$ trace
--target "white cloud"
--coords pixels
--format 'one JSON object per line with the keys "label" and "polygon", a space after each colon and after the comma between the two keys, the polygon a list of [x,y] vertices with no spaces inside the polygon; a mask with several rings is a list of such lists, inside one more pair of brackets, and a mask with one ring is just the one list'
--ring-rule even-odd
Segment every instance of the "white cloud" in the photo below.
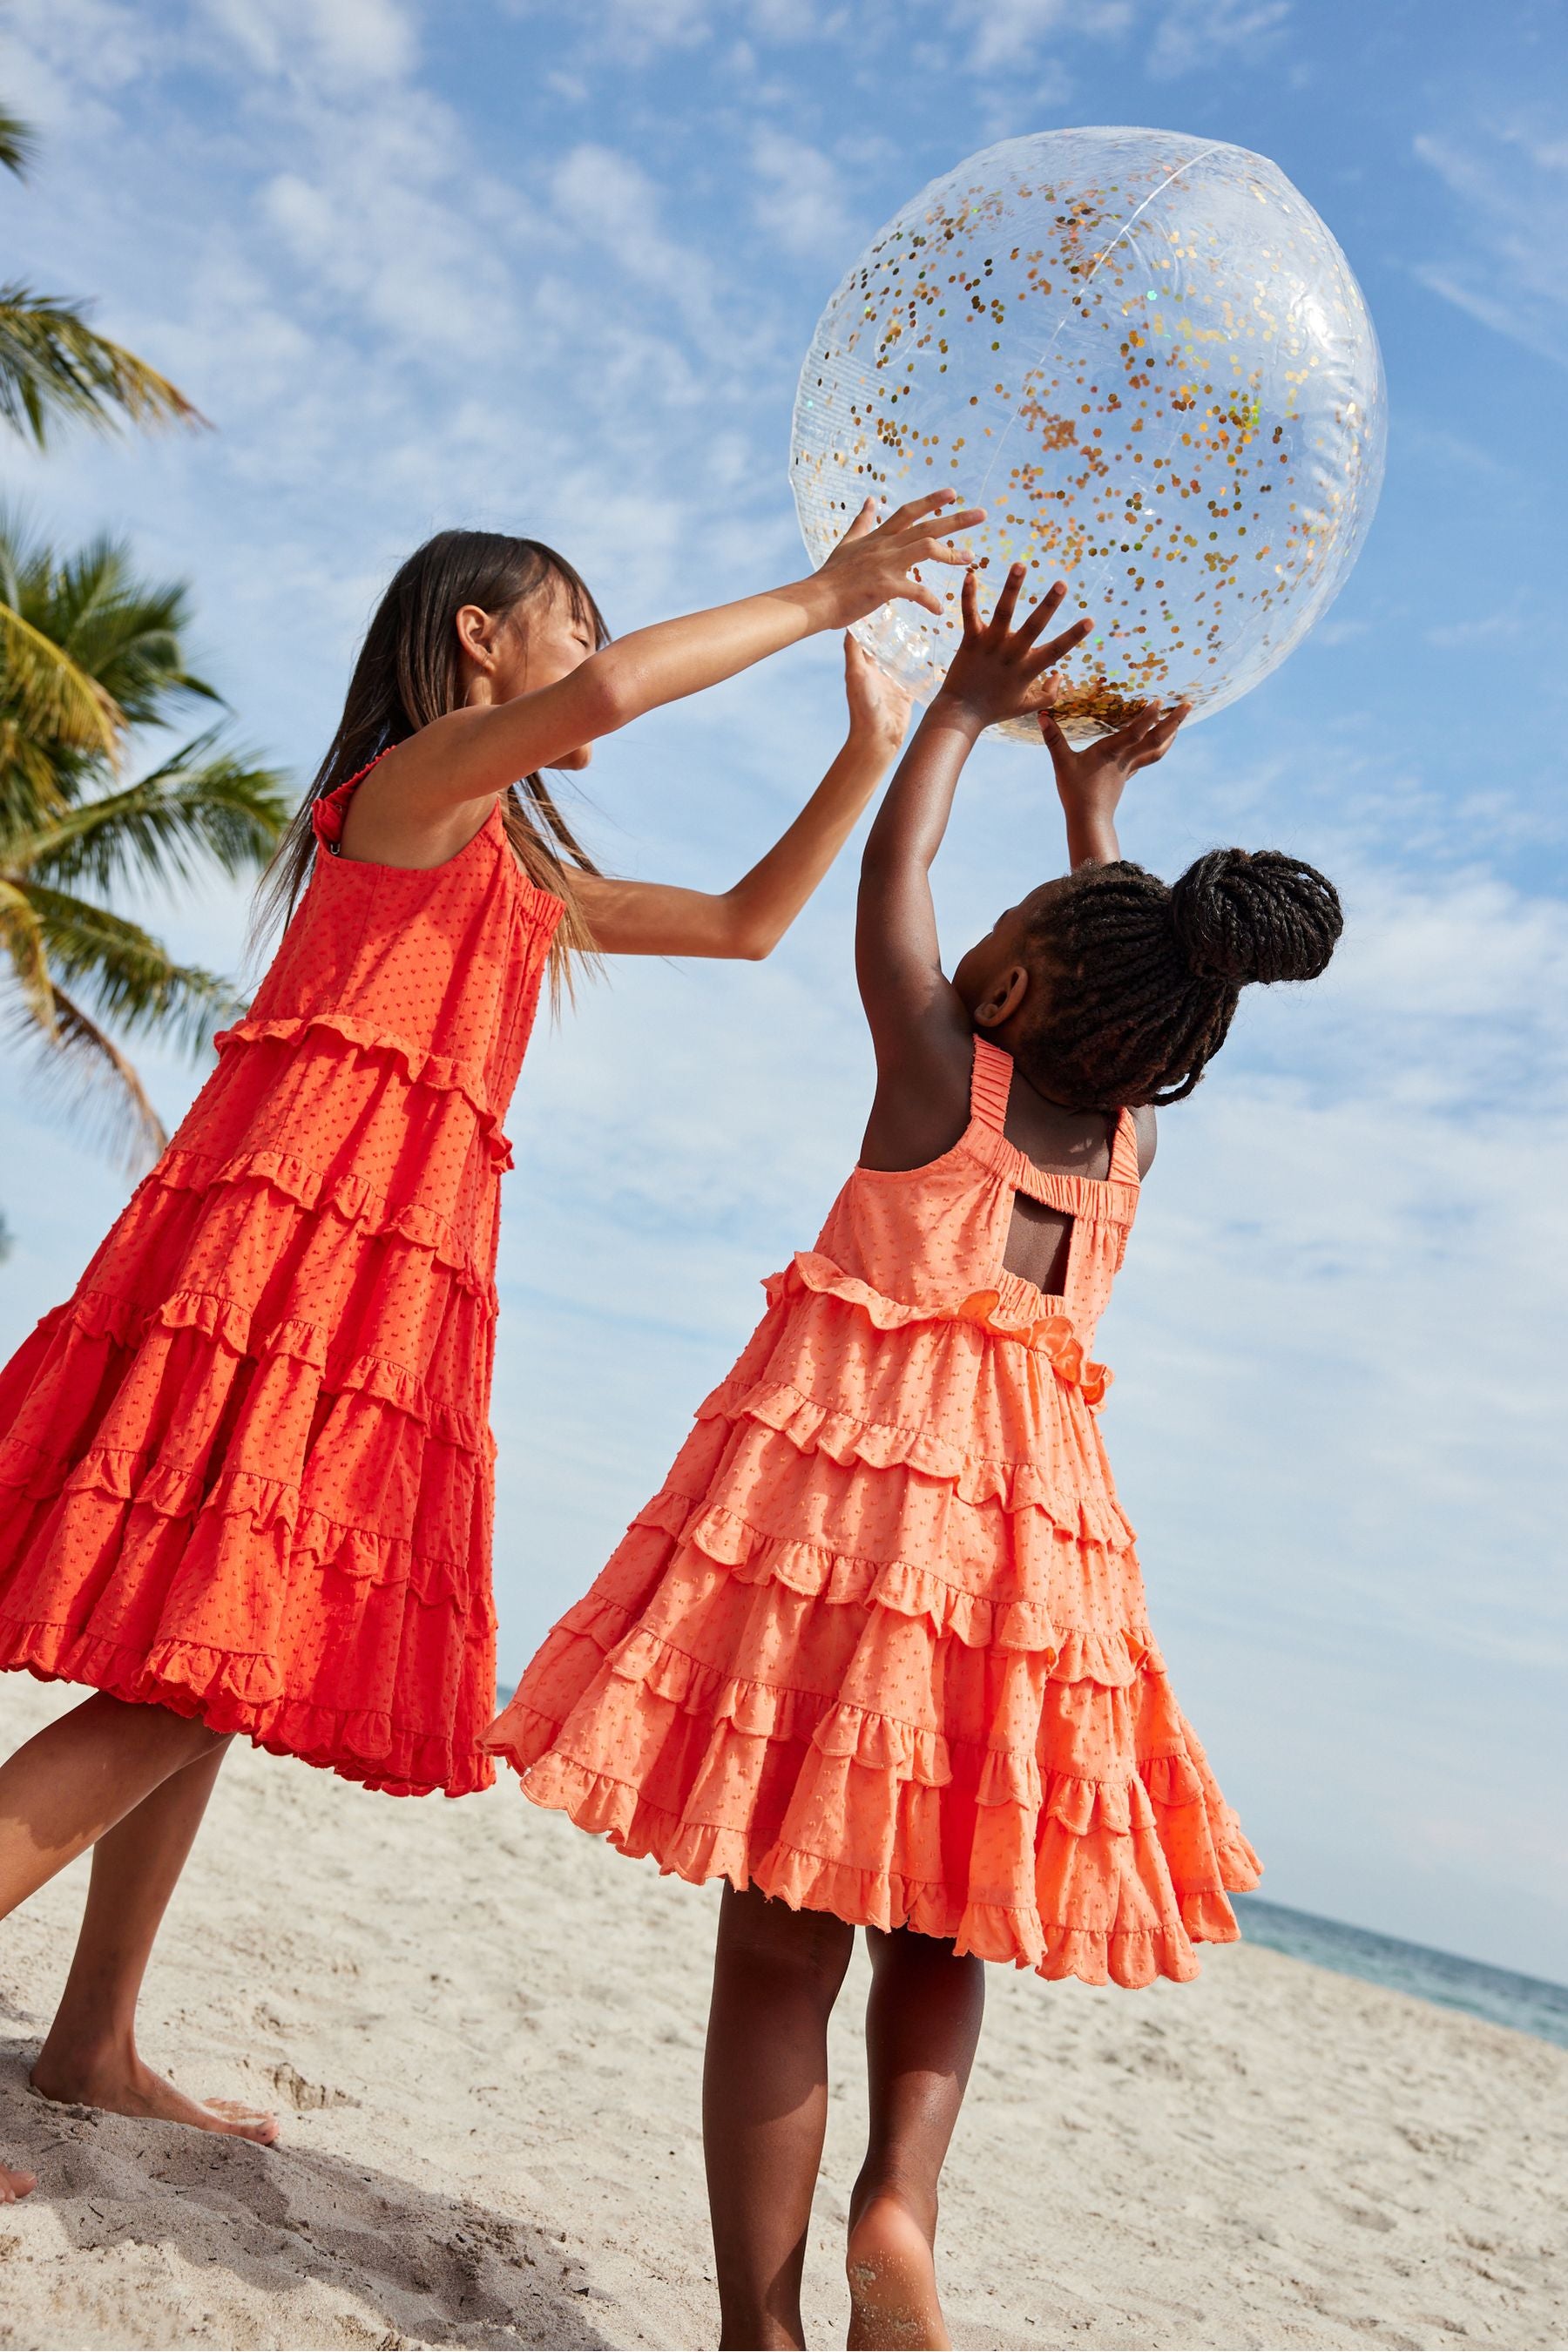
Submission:
{"label": "white cloud", "polygon": [[967,63],[976,74],[1037,72],[1041,46],[1050,37],[1112,37],[1127,29],[1135,16],[1131,0],[1082,0],[1075,6],[1070,0],[969,0],[958,18],[976,26]]}
{"label": "white cloud", "polygon": [[1415,275],[1428,289],[1490,329],[1561,364],[1568,364],[1568,139],[1527,119],[1468,125],[1462,134],[1423,133],[1414,142],[1415,152],[1439,178],[1459,208],[1455,225],[1461,251],[1417,267]]}
{"label": "white cloud", "polygon": [[1252,57],[1268,47],[1282,30],[1290,14],[1289,0],[1169,0],[1158,10],[1150,56],[1150,70],[1157,76],[1174,77],[1214,64],[1223,51],[1241,51]]}
{"label": "white cloud", "polygon": [[416,60],[417,35],[414,16],[397,0],[198,0],[199,11],[223,37],[234,43],[253,69],[270,76],[285,76],[303,81],[323,75],[336,87],[383,84],[405,77]]}
{"label": "white cloud", "polygon": [[765,235],[793,255],[812,257],[826,254],[846,266],[852,233],[839,172],[832,161],[815,147],[765,125],[753,135],[752,158],[761,186],[753,204],[753,215]]}

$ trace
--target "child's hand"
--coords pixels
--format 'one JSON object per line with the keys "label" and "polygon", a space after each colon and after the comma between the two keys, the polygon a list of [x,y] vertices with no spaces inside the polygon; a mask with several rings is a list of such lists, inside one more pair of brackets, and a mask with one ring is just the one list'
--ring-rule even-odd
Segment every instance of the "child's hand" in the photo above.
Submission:
{"label": "child's hand", "polygon": [[1114,859],[1119,854],[1114,825],[1115,813],[1130,776],[1138,770],[1160,760],[1170,747],[1192,706],[1183,701],[1163,711],[1156,702],[1142,707],[1119,729],[1079,751],[1070,746],[1051,709],[1042,709],[1038,718],[1067,819],[1071,864]]}
{"label": "child's hand", "polygon": [[989,621],[981,620],[977,579],[972,568],[963,583],[963,636],[937,698],[943,706],[959,707],[980,727],[1038,711],[1051,698],[1053,689],[1047,673],[1093,626],[1084,616],[1042,646],[1036,642],[1066,597],[1066,584],[1057,582],[1016,630],[1013,619],[1026,568],[1019,562],[1011,567]]}
{"label": "child's hand", "polygon": [[907,728],[912,697],[847,632],[845,638],[845,675],[850,740],[891,755],[901,744]]}
{"label": "child's hand", "polygon": [[984,509],[973,509],[952,514],[943,511],[958,496],[949,488],[909,502],[879,526],[876,522],[874,503],[869,498],[813,579],[815,587],[830,600],[826,625],[847,626],[892,599],[905,600],[940,615],[942,600],[913,572],[913,565],[925,561],[971,567],[976,560],[971,551],[953,543],[950,534],[973,527],[984,520]]}

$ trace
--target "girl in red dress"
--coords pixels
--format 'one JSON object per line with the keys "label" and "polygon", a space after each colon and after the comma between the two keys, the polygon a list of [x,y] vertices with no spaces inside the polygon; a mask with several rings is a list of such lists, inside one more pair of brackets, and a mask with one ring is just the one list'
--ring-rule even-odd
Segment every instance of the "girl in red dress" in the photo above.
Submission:
{"label": "girl in red dress", "polygon": [[[806,808],[756,866],[723,894],[604,877],[582,852],[540,772],[586,766],[594,740],[823,629],[843,629],[894,595],[940,610],[917,562],[963,562],[949,492],[914,502],[876,528],[868,507],[816,577],[609,642],[596,606],[573,567],[538,542],[465,530],[440,534],[402,567],[372,623],[334,740],[275,866],[271,900],[291,919],[247,1016],[218,1039],[219,1064],[67,1303],[46,1317],[0,1376],[0,1666],[84,1684],[95,1692],[0,1767],[0,1916],[90,1846],[93,1874],[73,1970],[32,2077],[45,2095],[270,2140],[270,2116],[197,2104],[145,2068],[134,2046],[135,2001],[154,1937],[233,1734],[391,1793],[468,1792],[493,1778],[479,1739],[494,1708],[489,1392],[500,1173],[510,1160],[502,1124],[546,974],[558,981],[574,953],[764,956],[820,881],[896,749],[907,707],[848,644],[849,739]],[[0,2167],[0,2199],[34,2185]]]}

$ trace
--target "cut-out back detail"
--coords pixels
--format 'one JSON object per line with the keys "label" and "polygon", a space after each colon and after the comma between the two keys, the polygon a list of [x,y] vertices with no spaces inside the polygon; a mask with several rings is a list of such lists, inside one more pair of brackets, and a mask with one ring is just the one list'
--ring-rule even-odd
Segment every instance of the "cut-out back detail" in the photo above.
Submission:
{"label": "cut-out back detail", "polygon": [[1075,1217],[1016,1192],[1003,1260],[1004,1268],[1030,1282],[1047,1296],[1065,1296],[1075,1223]]}
{"label": "cut-out back detail", "polygon": [[1015,1160],[1016,1173],[1008,1226],[1001,1261],[1003,1270],[1026,1281],[1050,1298],[1068,1296],[1077,1216],[1058,1197],[1076,1198],[1074,1187],[1137,1181],[1137,1147],[1132,1114],[1125,1109],[1110,1117],[1103,1172],[1091,1174],[1065,1167],[1050,1167],[1035,1160],[1006,1131],[1014,1071],[1012,1057],[985,1040],[977,1038],[971,1089],[972,1119],[999,1136]]}

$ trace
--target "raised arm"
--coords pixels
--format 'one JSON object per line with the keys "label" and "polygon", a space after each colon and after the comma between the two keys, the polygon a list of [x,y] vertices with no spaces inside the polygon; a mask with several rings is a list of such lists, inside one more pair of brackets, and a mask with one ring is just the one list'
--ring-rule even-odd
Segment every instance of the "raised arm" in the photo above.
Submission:
{"label": "raised arm", "polygon": [[1144,706],[1115,731],[1076,751],[1068,742],[1050,708],[1041,709],[1038,721],[1051,761],[1066,822],[1069,869],[1076,870],[1085,864],[1115,862],[1121,855],[1114,816],[1131,774],[1164,756],[1192,706],[1184,701],[1163,711],[1156,702]]}
{"label": "raised arm", "polygon": [[1025,568],[1012,568],[989,621],[981,620],[975,575],[970,571],[963,583],[963,637],[949,673],[895,774],[868,838],[862,863],[857,931],[857,977],[877,1053],[878,1091],[868,1133],[880,1133],[894,1163],[917,1164],[930,1141],[939,1152],[951,1139],[955,1110],[967,1102],[973,1034],[968,1009],[943,972],[928,872],[945,834],[958,777],[981,730],[994,722],[1037,710],[1048,690],[1045,674],[1090,630],[1087,617],[1042,645],[1038,640],[1066,596],[1066,583],[1057,583],[1016,631],[1012,625]]}
{"label": "raised arm", "polygon": [[[1131,774],[1163,757],[1192,707],[1184,701],[1163,711],[1156,703],[1142,707],[1120,729],[1077,751],[1068,743],[1052,710],[1041,709],[1038,721],[1050,757],[1066,822],[1069,866],[1074,872],[1085,865],[1115,862],[1121,856],[1114,816]],[[1151,1106],[1140,1106],[1134,1115],[1141,1178],[1148,1174],[1158,1143],[1156,1114]]]}
{"label": "raised arm", "polygon": [[907,505],[878,526],[869,501],[816,573],[762,594],[638,630],[583,658],[552,684],[449,712],[425,726],[385,756],[353,801],[343,843],[350,856],[404,866],[433,865],[467,845],[499,793],[525,775],[561,763],[655,708],[702,691],[814,633],[847,626],[895,597],[940,612],[938,594],[915,575],[913,566],[925,562],[968,565],[973,559],[950,537],[984,519],[984,509],[950,512],[955,492],[940,490]]}
{"label": "raised arm", "polygon": [[776,843],[730,890],[716,893],[646,882],[583,876],[574,886],[595,946],[604,954],[682,955],[760,960],[771,951],[822,880],[899,749],[908,719],[909,697],[889,680],[854,639],[845,636],[849,727],[846,740],[809,802]]}

